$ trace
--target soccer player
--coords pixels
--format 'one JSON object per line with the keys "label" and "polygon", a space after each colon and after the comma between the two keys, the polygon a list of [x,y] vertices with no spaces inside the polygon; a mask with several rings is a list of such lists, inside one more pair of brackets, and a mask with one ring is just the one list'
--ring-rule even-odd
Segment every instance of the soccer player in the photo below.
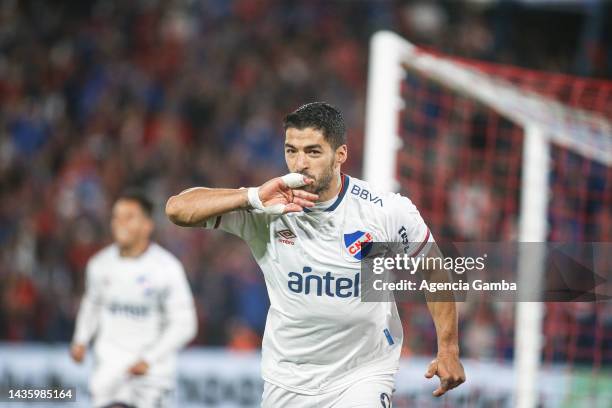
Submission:
{"label": "soccer player", "polygon": [[72,358],[77,362],[83,361],[89,341],[95,336],[95,368],[89,384],[94,407],[132,407],[145,408],[170,406],[174,385],[176,353],[193,338],[196,332],[196,318],[193,300],[183,268],[179,260],[166,250],[150,240],[154,227],[152,217],[152,203],[141,193],[133,191],[122,195],[113,205],[111,226],[114,243],[103,249],[91,258],[86,268],[86,289],[79,311],[71,351]]}
{"label": "soccer player", "polygon": [[[285,117],[285,158],[290,174],[269,180],[259,187],[236,189],[191,188],[169,199],[166,206],[166,214],[176,225],[222,229],[236,235],[246,241],[264,274],[271,305],[268,314],[262,347],[263,407],[389,407],[400,356],[403,333],[395,302],[360,302],[359,292],[361,243],[368,241],[398,242],[406,245],[405,251],[416,256],[435,247],[430,231],[409,199],[396,194],[376,190],[363,181],[341,173],[341,167],[347,158],[346,131],[341,113],[329,104],[317,102],[302,106]],[[459,358],[457,316],[454,302],[427,302],[437,330],[438,353],[427,369],[426,377],[440,376],[440,385],[433,394],[439,397],[466,379]]]}

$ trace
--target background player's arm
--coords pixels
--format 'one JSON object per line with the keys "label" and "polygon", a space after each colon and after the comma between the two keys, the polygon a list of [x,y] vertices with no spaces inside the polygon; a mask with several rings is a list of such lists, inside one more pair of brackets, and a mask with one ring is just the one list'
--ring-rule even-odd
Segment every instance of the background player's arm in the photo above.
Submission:
{"label": "background player's arm", "polygon": [[[440,396],[449,390],[456,387],[465,382],[465,375],[464,370],[459,358],[458,316],[455,302],[446,300],[441,302],[439,295],[433,294],[426,291],[425,293],[427,304],[435,325],[436,330],[438,351],[437,356],[430,364],[425,375],[427,379],[437,375],[440,379],[440,385],[433,393],[434,396]],[[450,278],[446,271],[438,270],[433,270],[427,279],[431,282],[447,282]],[[433,258],[441,258],[442,255],[437,245],[433,244],[427,256]]]}
{"label": "background player's arm", "polygon": [[[237,210],[250,208],[247,189],[217,189],[201,187],[196,187],[184,191],[177,195],[170,197],[166,205],[166,214],[171,221],[180,226],[196,227],[201,226],[210,218],[218,216]],[[284,212],[300,212],[305,207],[312,207],[318,196],[305,191],[289,188],[280,176],[270,180],[259,187],[259,197],[263,205],[267,207],[277,204],[285,205]],[[314,180],[304,177],[304,184],[311,184]]]}
{"label": "background player's arm", "polygon": [[149,366],[171,354],[176,353],[193,339],[197,331],[197,321],[194,304],[190,289],[185,274],[183,267],[177,262],[168,286],[167,291],[162,301],[162,307],[164,311],[166,325],[160,337],[153,347],[145,352],[140,360],[130,368],[130,372],[137,375],[141,374],[145,374]]}
{"label": "background player's arm", "polygon": [[75,331],[70,352],[74,361],[81,362],[85,355],[88,345],[97,329],[99,320],[101,299],[100,298],[99,288],[93,276],[93,269],[90,262],[87,267],[86,272],[85,292],[82,298],[77,317]]}

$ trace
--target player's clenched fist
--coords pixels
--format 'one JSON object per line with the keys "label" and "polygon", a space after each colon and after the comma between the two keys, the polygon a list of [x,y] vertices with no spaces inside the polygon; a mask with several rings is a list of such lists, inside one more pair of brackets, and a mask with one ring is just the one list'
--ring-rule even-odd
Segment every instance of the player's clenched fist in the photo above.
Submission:
{"label": "player's clenched fist", "polygon": [[73,344],[70,350],[70,354],[73,360],[78,363],[82,362],[86,353],[86,346],[81,344]]}
{"label": "player's clenched fist", "polygon": [[139,361],[132,365],[128,370],[129,373],[133,375],[138,375],[136,376],[144,375],[148,372],[149,368],[149,364],[145,361],[143,360],[139,360]]}
{"label": "player's clenched fist", "polygon": [[433,360],[429,365],[425,377],[427,378],[431,378],[436,374],[440,379],[440,386],[432,394],[437,397],[441,396],[450,390],[465,382],[466,378],[462,364],[459,360],[458,356],[450,354],[439,354],[437,358]]}
{"label": "player's clenched fist", "polygon": [[301,187],[312,184],[314,180],[298,173],[290,173],[284,176],[275,178],[265,183],[261,186],[248,189],[248,196],[249,204],[254,208],[270,214],[282,214],[290,212],[301,212],[306,207],[311,207],[315,205],[318,195],[299,189]]}

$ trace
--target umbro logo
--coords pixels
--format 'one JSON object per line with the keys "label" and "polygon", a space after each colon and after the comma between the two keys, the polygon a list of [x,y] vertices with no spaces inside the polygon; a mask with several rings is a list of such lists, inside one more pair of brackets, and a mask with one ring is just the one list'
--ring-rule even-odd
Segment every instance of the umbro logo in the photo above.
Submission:
{"label": "umbro logo", "polygon": [[296,238],[296,236],[292,231],[288,229],[284,229],[277,232],[276,235],[286,239],[292,239]]}
{"label": "umbro logo", "polygon": [[279,242],[290,245],[295,245],[294,241],[292,240],[296,238],[296,236],[292,231],[288,229],[284,229],[276,232],[276,236],[279,237]]}

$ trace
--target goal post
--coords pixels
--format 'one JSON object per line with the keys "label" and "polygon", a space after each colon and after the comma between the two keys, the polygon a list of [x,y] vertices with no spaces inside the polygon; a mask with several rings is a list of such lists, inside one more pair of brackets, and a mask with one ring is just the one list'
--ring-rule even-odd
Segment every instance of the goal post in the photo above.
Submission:
{"label": "goal post", "polygon": [[[487,180],[482,184],[470,174],[465,185],[472,184],[474,192],[495,205],[501,203],[485,188],[501,179],[491,190],[506,188],[514,196],[503,203],[505,218],[518,217],[517,233],[513,237],[517,242],[546,242],[549,238],[549,203],[555,191],[550,184],[550,174],[554,171],[552,146],[563,148],[563,155],[576,155],[603,166],[606,188],[612,181],[612,125],[608,119],[612,113],[612,84],[588,84],[582,79],[565,77],[561,80],[531,71],[524,75],[516,67],[494,66],[484,67],[477,61],[460,60],[420,49],[395,33],[384,31],[373,34],[370,46],[366,108],[364,163],[364,178],[378,188],[406,192],[438,226],[446,223],[444,219],[453,209],[436,199],[448,193],[439,191],[432,194],[424,193],[424,184],[438,177],[448,181],[453,170],[448,161],[456,161],[454,149],[462,149],[463,158],[478,157],[492,169],[481,176]],[[545,304],[540,302],[518,302],[516,306],[514,334],[515,406],[525,408],[538,407],[538,376],[544,342],[543,323]],[[534,263],[534,253],[530,250],[530,259],[519,258],[518,286],[525,282],[537,292],[542,280],[544,257]],[[467,229],[463,235],[473,240],[480,236],[491,238],[491,233],[478,234]],[[607,230],[597,236],[602,240],[611,240],[612,232]],[[511,222],[497,221],[503,228],[511,228]],[[501,241],[509,239],[512,234],[494,237]],[[612,202],[609,195],[604,195],[605,200]],[[506,166],[496,165],[496,159]]]}
{"label": "goal post", "polygon": [[[550,171],[550,155],[548,138],[537,125],[526,126],[523,153],[519,225],[518,242],[547,242],[548,183],[548,175]],[[542,332],[543,306],[542,302],[518,302],[516,306],[515,339],[516,408],[534,408],[538,406],[537,393],[538,373],[540,369],[540,357],[542,342]],[[543,277],[544,257],[541,246],[538,251],[532,251],[528,254],[519,254],[518,284],[523,288],[528,282],[532,291],[539,294]],[[528,257],[538,256],[537,260]]]}
{"label": "goal post", "polygon": [[375,34],[372,38],[370,48],[366,107],[365,134],[364,178],[374,185],[384,190],[394,191],[398,189],[399,185],[396,181],[396,153],[401,144],[401,139],[398,134],[399,128],[399,112],[404,105],[399,91],[406,72],[402,66],[402,59],[406,52],[412,50],[413,46],[402,38],[391,32],[382,31]]}

